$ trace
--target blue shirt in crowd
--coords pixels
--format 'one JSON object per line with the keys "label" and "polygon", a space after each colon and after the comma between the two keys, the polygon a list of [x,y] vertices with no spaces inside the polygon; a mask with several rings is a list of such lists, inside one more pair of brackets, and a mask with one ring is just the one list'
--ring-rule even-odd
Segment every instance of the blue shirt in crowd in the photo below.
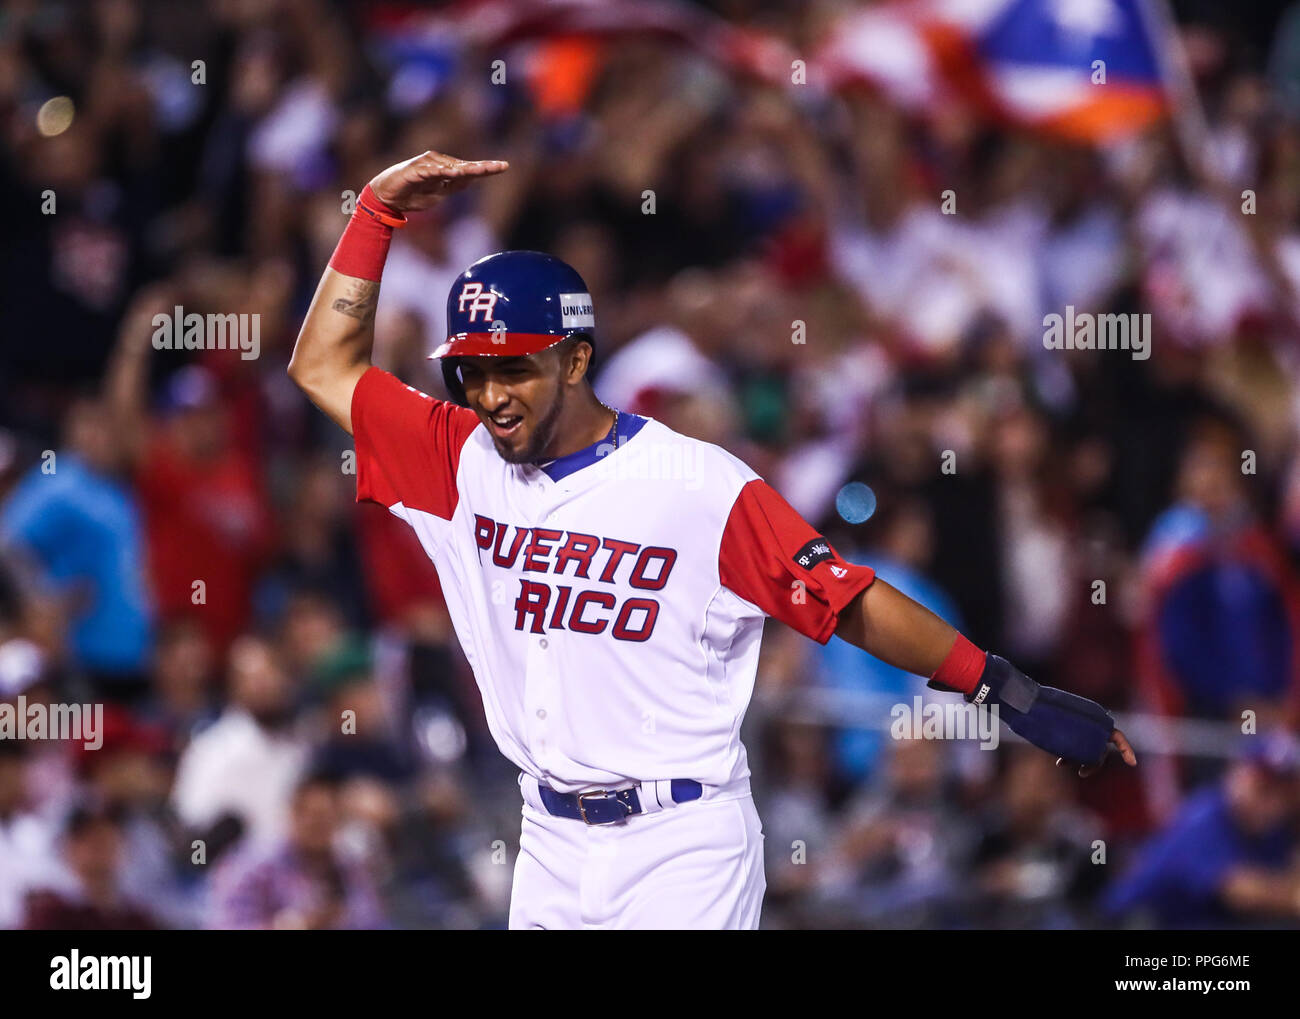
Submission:
{"label": "blue shirt in crowd", "polygon": [[1136,864],[1105,894],[1102,905],[1105,912],[1117,918],[1139,909],[1148,910],[1155,925],[1162,928],[1218,928],[1250,923],[1248,917],[1235,918],[1222,904],[1218,895],[1229,872],[1238,866],[1254,866],[1280,870],[1287,865],[1293,840],[1284,826],[1259,837],[1250,837],[1233,822],[1224,788],[1218,784],[1190,796],[1167,829],[1154,836],[1140,851]]}
{"label": "blue shirt in crowd", "polygon": [[[882,697],[881,703],[909,703],[916,694],[929,695],[923,678],[888,664],[838,637],[831,640],[817,652],[820,660],[818,682],[825,687]],[[956,628],[961,629],[960,614],[953,600],[932,580],[899,561],[883,554],[873,553],[851,559],[871,565],[878,577],[919,603]],[[835,737],[834,752],[837,769],[843,777],[857,782],[872,773],[886,744],[888,732],[858,728],[840,730]],[[888,722],[888,708],[884,708],[880,717]]]}
{"label": "blue shirt in crowd", "polygon": [[0,542],[15,545],[45,571],[45,579],[69,594],[85,593],[85,604],[79,600],[71,620],[69,641],[78,664],[89,670],[110,673],[130,673],[146,667],[151,644],[152,612],[143,572],[145,556],[139,510],[130,488],[96,471],[72,453],[58,453],[53,474],[34,469],[17,484],[0,512]]}

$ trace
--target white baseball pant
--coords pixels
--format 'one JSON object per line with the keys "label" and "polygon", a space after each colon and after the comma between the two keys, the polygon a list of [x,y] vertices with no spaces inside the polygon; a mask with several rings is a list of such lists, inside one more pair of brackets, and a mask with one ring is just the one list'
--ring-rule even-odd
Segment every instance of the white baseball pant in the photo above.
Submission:
{"label": "white baseball pant", "polygon": [[607,825],[588,825],[580,820],[552,816],[541,807],[535,783],[525,775],[521,780],[524,797],[520,849],[514,872],[509,919],[509,929],[757,929],[765,887],[762,827],[746,781],[722,789],[706,787],[705,797]]}

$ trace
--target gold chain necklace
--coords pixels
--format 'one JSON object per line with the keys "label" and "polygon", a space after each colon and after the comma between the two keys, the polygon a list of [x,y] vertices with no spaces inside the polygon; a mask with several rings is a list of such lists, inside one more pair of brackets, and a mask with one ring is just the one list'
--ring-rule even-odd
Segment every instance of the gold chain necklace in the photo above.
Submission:
{"label": "gold chain necklace", "polygon": [[604,408],[612,413],[614,417],[612,432],[612,449],[616,451],[619,446],[619,419],[620,415],[618,411],[610,407],[598,398],[598,401]]}

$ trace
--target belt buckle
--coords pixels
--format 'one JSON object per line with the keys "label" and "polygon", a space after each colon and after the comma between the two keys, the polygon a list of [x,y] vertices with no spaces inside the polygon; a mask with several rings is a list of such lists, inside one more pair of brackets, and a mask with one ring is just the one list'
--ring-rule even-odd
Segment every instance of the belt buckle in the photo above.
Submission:
{"label": "belt buckle", "polygon": [[[617,823],[629,815],[628,805],[617,798],[617,791],[602,789],[576,794],[580,816],[584,823],[590,826],[599,826]],[[607,800],[612,799],[627,811],[622,817],[604,821],[593,821],[588,819],[584,802],[585,798],[603,798]]]}

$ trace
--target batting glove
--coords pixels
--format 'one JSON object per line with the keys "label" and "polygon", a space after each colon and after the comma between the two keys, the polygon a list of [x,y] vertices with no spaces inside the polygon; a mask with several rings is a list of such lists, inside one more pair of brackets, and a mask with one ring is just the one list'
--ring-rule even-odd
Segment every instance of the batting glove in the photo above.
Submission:
{"label": "batting glove", "polygon": [[[998,704],[1000,719],[1014,732],[1036,747],[1069,761],[1088,766],[1100,764],[1107,753],[1114,726],[1114,719],[1102,706],[1091,700],[1059,689],[1039,684],[999,656],[987,653],[983,672],[973,690],[964,696],[968,702],[976,704]],[[934,688],[959,692],[932,679],[928,685]]]}

